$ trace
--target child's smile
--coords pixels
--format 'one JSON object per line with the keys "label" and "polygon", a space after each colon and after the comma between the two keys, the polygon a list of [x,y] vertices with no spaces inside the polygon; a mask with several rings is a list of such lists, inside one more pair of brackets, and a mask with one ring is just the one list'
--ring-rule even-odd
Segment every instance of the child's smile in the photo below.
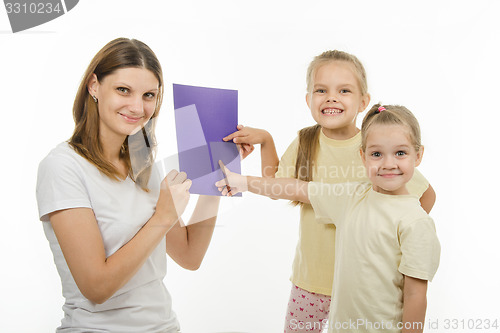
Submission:
{"label": "child's smile", "polygon": [[324,108],[321,112],[325,115],[338,115],[344,112],[344,110],[339,108],[331,107],[326,107],[328,108]]}

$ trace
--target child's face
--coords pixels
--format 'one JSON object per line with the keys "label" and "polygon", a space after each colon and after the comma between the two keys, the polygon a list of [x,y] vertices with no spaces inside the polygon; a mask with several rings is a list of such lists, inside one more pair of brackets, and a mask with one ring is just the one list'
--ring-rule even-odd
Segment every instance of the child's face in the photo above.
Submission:
{"label": "child's face", "polygon": [[357,115],[365,109],[369,102],[370,98],[368,94],[362,96],[360,87],[355,73],[355,69],[352,64],[342,61],[332,61],[318,67],[314,76],[312,91],[306,95],[306,100],[315,121],[322,127],[323,131],[328,137],[336,139],[347,139],[355,135],[358,131],[356,127],[356,121]]}
{"label": "child's face", "polygon": [[369,129],[366,142],[366,152],[361,151],[361,156],[374,190],[381,193],[395,195],[408,194],[405,184],[412,178],[414,172],[414,168],[419,165],[422,157],[423,149],[422,146],[418,154],[410,141],[408,130],[405,126],[397,125],[384,125],[374,124]]}

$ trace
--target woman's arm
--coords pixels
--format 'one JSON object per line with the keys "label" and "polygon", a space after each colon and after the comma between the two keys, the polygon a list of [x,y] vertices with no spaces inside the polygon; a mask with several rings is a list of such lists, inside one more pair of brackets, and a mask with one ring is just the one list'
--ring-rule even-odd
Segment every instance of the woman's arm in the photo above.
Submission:
{"label": "woman's arm", "polygon": [[406,276],[404,276],[403,309],[403,333],[419,333],[423,331],[427,302],[426,298],[427,286],[427,281]]}
{"label": "woman's arm", "polygon": [[182,228],[180,223],[176,223],[174,227],[170,230],[166,236],[166,251],[171,258],[183,268],[191,270],[195,270],[199,268],[204,257],[211,240],[216,221],[220,198],[216,196],[205,196],[201,195],[198,200],[194,211],[187,226]]}
{"label": "woman's arm", "polygon": [[431,210],[432,209],[436,199],[436,194],[431,185],[429,185],[427,189],[423,194],[420,199],[420,202],[423,209],[429,214]]}
{"label": "woman's arm", "polygon": [[76,208],[57,211],[50,214],[49,218],[61,249],[72,275],[78,287],[84,296],[92,302],[100,304],[104,302],[133,277],[166,234],[175,224],[186,206],[189,199],[189,188],[192,182],[185,179],[178,183],[177,173],[171,173],[163,180],[155,213],[131,240],[109,257],[106,257],[103,241],[93,211],[89,208]]}

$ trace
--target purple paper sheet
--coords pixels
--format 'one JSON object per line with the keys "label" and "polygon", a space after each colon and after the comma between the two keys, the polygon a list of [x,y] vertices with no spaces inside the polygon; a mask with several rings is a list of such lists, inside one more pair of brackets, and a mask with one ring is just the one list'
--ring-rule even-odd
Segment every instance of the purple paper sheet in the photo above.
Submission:
{"label": "purple paper sheet", "polygon": [[[184,171],[193,182],[190,192],[205,195],[221,195],[215,186],[215,182],[223,178],[218,162],[220,160],[232,171],[241,173],[241,167],[239,155],[236,145],[231,142],[223,142],[222,138],[237,130],[237,90],[232,90],[209,88],[173,84],[174,102],[179,165],[180,171]],[[240,192],[237,196],[241,196]]]}

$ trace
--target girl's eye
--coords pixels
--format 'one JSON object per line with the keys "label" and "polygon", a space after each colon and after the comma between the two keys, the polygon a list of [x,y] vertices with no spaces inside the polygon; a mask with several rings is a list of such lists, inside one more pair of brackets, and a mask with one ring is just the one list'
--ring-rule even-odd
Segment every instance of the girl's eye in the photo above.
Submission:
{"label": "girl's eye", "polygon": [[396,156],[400,156],[399,157],[407,155],[406,154],[406,152],[404,151],[398,151],[396,154]]}
{"label": "girl's eye", "polygon": [[123,93],[128,93],[129,91],[129,89],[124,87],[118,87],[117,90]]}
{"label": "girl's eye", "polygon": [[348,93],[352,92],[351,91],[347,89],[343,89],[339,91],[343,94]]}
{"label": "girl's eye", "polygon": [[324,89],[318,89],[314,91],[317,93],[324,93],[327,91]]}
{"label": "girl's eye", "polygon": [[376,157],[380,157],[381,155],[381,153],[377,152],[373,152],[372,151],[371,156]]}

